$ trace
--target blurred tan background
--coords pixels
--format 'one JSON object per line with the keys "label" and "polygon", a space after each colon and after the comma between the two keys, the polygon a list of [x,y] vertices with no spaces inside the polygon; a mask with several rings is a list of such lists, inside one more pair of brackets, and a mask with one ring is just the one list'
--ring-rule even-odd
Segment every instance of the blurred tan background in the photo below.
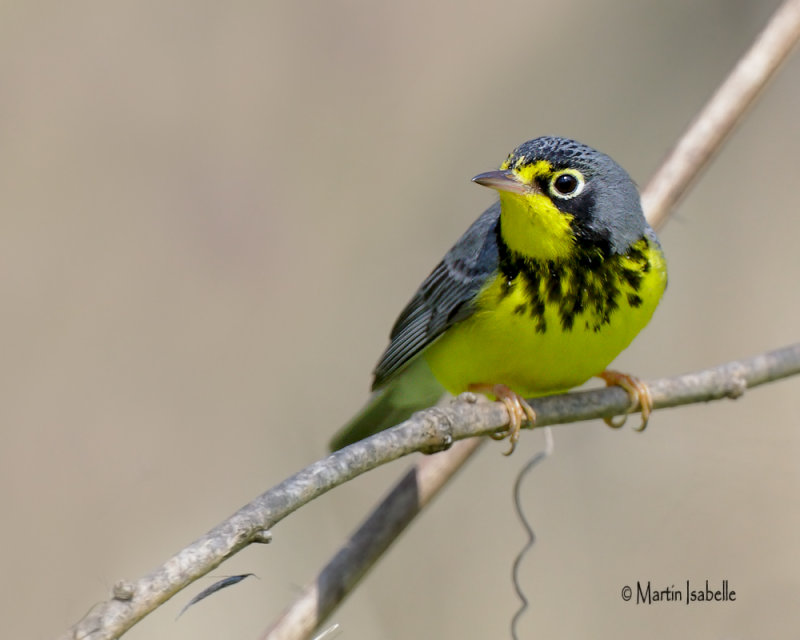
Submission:
{"label": "blurred tan background", "polygon": [[[675,139],[765,22],[777,2],[713,1],[442,3],[145,2],[3,3],[0,7],[0,293],[3,305],[0,421],[3,573],[0,604],[5,637],[50,638],[74,623],[122,577],[138,578],[256,495],[324,454],[328,437],[366,398],[371,370],[396,315],[435,263],[493,197],[469,178],[494,167],[522,140],[550,133],[572,136],[610,153],[643,184]],[[751,638],[796,635],[800,591],[798,378],[751,392],[738,401],[659,412],[644,435],[591,423],[556,428],[556,453],[526,483],[523,500],[539,539],[521,573],[531,607],[519,626],[523,637]],[[670,288],[652,323],[616,365],[646,377],[676,374],[797,341],[800,210],[797,191],[800,59],[795,55],[661,235],[670,263]],[[543,440],[529,433],[509,460],[494,443],[470,464],[335,616],[346,638],[504,638],[518,605],[509,580],[511,562],[525,539],[509,497],[515,474]],[[179,609],[211,580],[202,581],[131,631],[128,638],[253,638],[287,604],[409,462],[401,461],[335,491],[275,527],[273,545],[248,549],[212,574],[255,572],[259,575],[196,606],[175,623]],[[621,587],[650,579],[655,587],[728,579],[736,603],[635,605],[620,600]]]}

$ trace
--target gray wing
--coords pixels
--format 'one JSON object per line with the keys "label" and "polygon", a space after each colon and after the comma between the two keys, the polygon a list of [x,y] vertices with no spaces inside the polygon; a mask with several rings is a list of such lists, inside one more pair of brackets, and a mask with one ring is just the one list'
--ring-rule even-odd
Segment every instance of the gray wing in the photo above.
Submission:
{"label": "gray wing", "polygon": [[390,336],[390,343],[376,367],[374,373],[373,390],[383,386],[450,326],[470,316],[474,310],[474,301],[479,291],[498,268],[498,253],[497,238],[500,207],[497,203],[482,214],[470,227],[425,280],[396,321]]}

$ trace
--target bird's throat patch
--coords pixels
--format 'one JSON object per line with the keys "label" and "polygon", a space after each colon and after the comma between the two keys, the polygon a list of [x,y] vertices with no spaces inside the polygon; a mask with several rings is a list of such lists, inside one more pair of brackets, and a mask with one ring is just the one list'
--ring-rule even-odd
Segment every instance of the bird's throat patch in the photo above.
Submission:
{"label": "bird's throat patch", "polygon": [[572,216],[559,210],[553,203],[549,196],[539,188],[540,183],[549,181],[554,169],[553,165],[545,159],[526,164],[526,158],[509,156],[500,169],[511,169],[522,183],[531,186],[531,193],[523,195],[500,191],[501,211],[501,229],[504,242],[513,251],[537,260],[556,260],[563,259],[571,253],[575,240],[571,224]]}
{"label": "bird's throat patch", "polygon": [[562,260],[572,253],[576,238],[571,225],[572,216],[559,210],[547,195],[537,192],[526,195],[521,195],[500,191],[501,211],[501,220],[500,225],[503,241],[514,252],[538,260]]}

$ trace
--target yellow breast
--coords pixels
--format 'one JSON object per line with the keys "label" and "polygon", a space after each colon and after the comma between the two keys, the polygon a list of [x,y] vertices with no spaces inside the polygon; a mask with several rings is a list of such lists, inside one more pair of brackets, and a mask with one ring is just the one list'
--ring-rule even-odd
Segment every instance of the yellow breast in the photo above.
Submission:
{"label": "yellow breast", "polygon": [[578,263],[528,265],[512,275],[497,274],[478,294],[475,314],[450,328],[423,353],[431,369],[444,388],[455,394],[465,391],[472,384],[504,384],[523,396],[530,397],[567,390],[602,372],[648,323],[666,287],[666,266],[660,248],[646,237],[634,245],[628,254],[605,259],[602,263],[590,266]]}

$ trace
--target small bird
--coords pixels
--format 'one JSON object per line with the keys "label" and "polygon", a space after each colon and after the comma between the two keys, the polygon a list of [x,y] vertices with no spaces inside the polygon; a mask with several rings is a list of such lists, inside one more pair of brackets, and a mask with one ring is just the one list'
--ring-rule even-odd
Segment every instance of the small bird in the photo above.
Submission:
{"label": "small bird", "polygon": [[535,414],[525,399],[569,390],[595,376],[625,388],[641,409],[643,430],[652,407],[647,387],[632,376],[605,369],[648,323],[667,285],[666,262],[658,239],[644,217],[637,188],[627,172],[606,155],[574,140],[558,137],[540,137],[520,144],[497,170],[477,175],[472,181],[498,191],[499,201],[483,212],[424,281],[396,320],[386,349],[374,370],[373,394],[365,407],[332,438],[333,451],[407,419],[413,412],[434,404],[445,393],[482,392],[504,403],[509,413],[509,427],[497,437],[509,437],[513,452],[523,422],[535,423]]}

